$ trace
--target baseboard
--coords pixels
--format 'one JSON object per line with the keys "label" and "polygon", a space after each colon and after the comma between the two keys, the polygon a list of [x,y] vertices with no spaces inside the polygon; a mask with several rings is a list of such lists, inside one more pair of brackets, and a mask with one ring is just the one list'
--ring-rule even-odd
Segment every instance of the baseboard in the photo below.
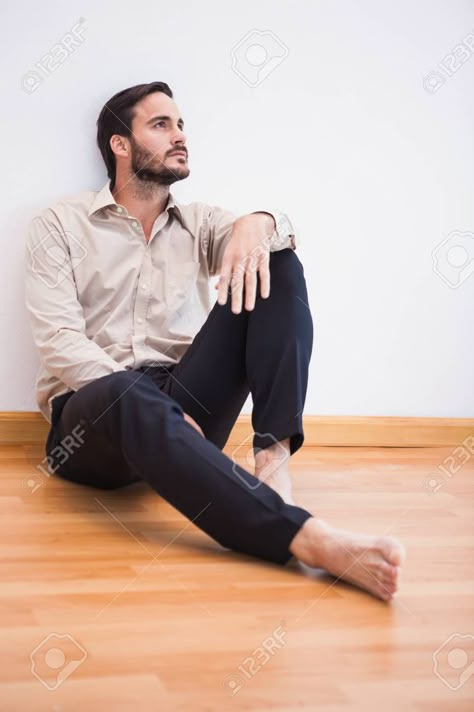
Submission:
{"label": "baseboard", "polygon": [[[305,446],[362,446],[385,447],[436,447],[460,445],[467,436],[474,437],[474,418],[434,418],[367,416],[320,416],[306,415],[304,418]],[[50,425],[39,412],[0,412],[0,444],[44,444]],[[239,446],[253,435],[250,415],[240,415],[226,445],[226,452],[230,448]]]}
{"label": "baseboard", "polygon": [[[305,446],[362,446],[385,447],[438,447],[459,445],[468,436],[474,436],[474,418],[431,418],[368,416],[320,416],[306,415],[304,419]],[[237,444],[252,432],[250,416],[240,416],[229,439]]]}

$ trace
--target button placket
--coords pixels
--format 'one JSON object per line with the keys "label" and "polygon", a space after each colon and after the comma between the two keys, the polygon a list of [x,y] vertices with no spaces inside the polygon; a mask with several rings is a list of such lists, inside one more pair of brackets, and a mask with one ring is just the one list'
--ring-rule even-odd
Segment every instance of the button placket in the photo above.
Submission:
{"label": "button placket", "polygon": [[148,288],[150,272],[150,254],[148,250],[145,250],[143,258],[142,265],[138,279],[139,282],[136,296],[135,315],[136,324],[143,325],[143,327],[134,329],[136,334],[145,337],[146,333],[146,316],[148,305],[148,301],[149,297],[148,292]]}

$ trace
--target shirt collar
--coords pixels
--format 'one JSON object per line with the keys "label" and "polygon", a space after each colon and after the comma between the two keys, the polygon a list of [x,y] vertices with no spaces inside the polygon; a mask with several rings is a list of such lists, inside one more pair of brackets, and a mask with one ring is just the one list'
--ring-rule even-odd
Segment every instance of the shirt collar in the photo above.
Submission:
{"label": "shirt collar", "polygon": [[[96,193],[91,204],[88,214],[89,217],[95,213],[106,207],[117,205],[117,203],[110,189],[110,181],[107,181],[105,185]],[[175,200],[172,194],[170,192],[168,200],[164,210],[173,210],[182,222],[183,219],[179,205]]]}

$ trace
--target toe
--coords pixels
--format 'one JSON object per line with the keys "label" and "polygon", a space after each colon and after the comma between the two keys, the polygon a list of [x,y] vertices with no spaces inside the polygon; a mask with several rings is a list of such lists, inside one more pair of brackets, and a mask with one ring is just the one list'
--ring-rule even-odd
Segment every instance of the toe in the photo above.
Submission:
{"label": "toe", "polygon": [[384,576],[391,577],[393,574],[394,566],[386,561],[382,561],[379,566],[380,570]]}
{"label": "toe", "polygon": [[385,558],[387,562],[393,566],[400,566],[405,558],[405,551],[403,546],[395,539],[391,537],[386,537],[383,541],[382,550]]}
{"label": "toe", "polygon": [[387,601],[391,600],[393,596],[393,592],[391,591],[387,588],[383,586],[381,586],[379,590],[379,596],[382,600]]}
{"label": "toe", "polygon": [[397,587],[395,583],[388,581],[382,583],[382,585],[384,589],[392,594],[396,592],[397,591]]}
{"label": "toe", "polygon": [[397,581],[399,574],[399,567],[397,566],[392,566],[388,565],[390,566],[385,570],[384,574],[386,579],[392,582],[393,582]]}

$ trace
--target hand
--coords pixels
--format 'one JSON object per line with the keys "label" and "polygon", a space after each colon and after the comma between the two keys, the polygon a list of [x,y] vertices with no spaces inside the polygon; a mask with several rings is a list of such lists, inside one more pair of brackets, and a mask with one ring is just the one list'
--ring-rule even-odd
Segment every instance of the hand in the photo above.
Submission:
{"label": "hand", "polygon": [[192,417],[183,411],[183,416],[186,421],[199,432],[201,436],[205,438],[204,434],[201,428],[200,427]]}
{"label": "hand", "polygon": [[218,291],[218,304],[226,304],[229,284],[231,285],[231,303],[232,313],[239,314],[242,308],[243,290],[245,286],[245,308],[249,311],[253,309],[255,304],[258,272],[260,277],[260,291],[262,298],[268,298],[270,291],[270,272],[269,267],[270,239],[275,228],[275,221],[272,215],[265,213],[255,213],[238,218],[233,226],[230,240],[224,252],[219,280],[215,287]]}

